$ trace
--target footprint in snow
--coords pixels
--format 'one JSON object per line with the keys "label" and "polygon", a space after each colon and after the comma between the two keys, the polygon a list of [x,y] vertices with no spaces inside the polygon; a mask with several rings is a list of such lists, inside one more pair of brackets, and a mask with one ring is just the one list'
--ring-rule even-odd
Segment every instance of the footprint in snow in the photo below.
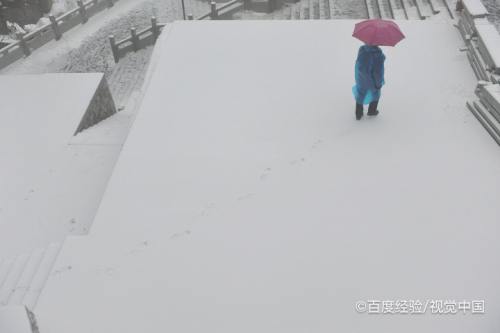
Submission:
{"label": "footprint in snow", "polygon": [[186,230],[180,233],[176,233],[171,236],[170,235],[170,239],[174,240],[177,239],[178,239],[182,237],[188,236],[192,233],[191,232],[190,230]]}
{"label": "footprint in snow", "polygon": [[301,164],[306,162],[306,158],[302,157],[299,159],[290,161],[291,166],[292,165],[296,165]]}
{"label": "footprint in snow", "polygon": [[263,172],[260,177],[260,180],[263,181],[267,179],[270,174],[272,170],[271,168],[266,168]]}

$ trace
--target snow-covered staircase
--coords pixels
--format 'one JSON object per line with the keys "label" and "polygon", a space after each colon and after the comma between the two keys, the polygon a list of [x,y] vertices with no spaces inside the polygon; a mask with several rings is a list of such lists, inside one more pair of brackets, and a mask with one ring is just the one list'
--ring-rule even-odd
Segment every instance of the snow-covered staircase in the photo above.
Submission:
{"label": "snow-covered staircase", "polygon": [[[439,18],[448,19],[453,18],[453,5],[452,0],[360,0],[366,10],[366,18],[375,18],[405,20],[418,20]],[[267,14],[262,18],[271,19],[289,19],[293,20],[326,19],[332,19],[339,18],[335,16],[336,0],[301,0],[295,3],[285,3],[276,13]],[[250,14],[247,18],[251,18]]]}
{"label": "snow-covered staircase", "polygon": [[35,249],[30,254],[22,254],[14,258],[0,260],[0,307],[7,306],[23,305],[32,311],[35,306],[39,296],[47,280],[61,248],[61,244],[57,243],[51,243],[48,247]]}
{"label": "snow-covered staircase", "polygon": [[396,19],[397,20],[420,20],[432,18],[436,16],[453,19],[453,4],[451,0],[364,0],[366,5],[367,14],[368,18]]}
{"label": "snow-covered staircase", "polygon": [[331,1],[327,0],[303,0],[291,5],[290,15],[287,19],[297,20],[310,19],[331,19],[330,9]]}

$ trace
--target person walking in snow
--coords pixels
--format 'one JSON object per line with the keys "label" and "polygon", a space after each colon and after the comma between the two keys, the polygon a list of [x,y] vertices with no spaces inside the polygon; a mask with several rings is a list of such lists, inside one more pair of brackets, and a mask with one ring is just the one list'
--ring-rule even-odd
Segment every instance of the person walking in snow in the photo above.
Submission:
{"label": "person walking in snow", "polygon": [[365,44],[359,48],[358,54],[355,66],[355,80],[356,84],[353,88],[353,94],[356,101],[355,115],[357,120],[360,120],[363,116],[363,104],[369,104],[367,115],[370,116],[376,116],[379,112],[377,109],[378,103],[381,96],[381,89],[385,82],[384,79],[384,68],[385,56],[379,46]]}
{"label": "person walking in snow", "polygon": [[355,68],[355,84],[352,90],[356,103],[355,114],[357,121],[363,117],[363,104],[369,104],[367,116],[375,116],[380,113],[377,109],[381,94],[381,88],[385,84],[384,75],[384,70],[385,56],[379,46],[394,46],[405,37],[395,22],[388,20],[372,19],[356,23],[352,36],[360,40],[366,44],[359,48]]}

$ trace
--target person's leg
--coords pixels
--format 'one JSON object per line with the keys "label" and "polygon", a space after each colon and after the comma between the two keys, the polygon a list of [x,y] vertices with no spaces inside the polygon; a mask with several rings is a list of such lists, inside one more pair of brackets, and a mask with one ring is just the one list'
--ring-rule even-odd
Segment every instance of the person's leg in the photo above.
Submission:
{"label": "person's leg", "polygon": [[370,103],[369,106],[367,114],[369,116],[375,116],[380,112],[377,109],[378,104],[378,100]]}
{"label": "person's leg", "polygon": [[359,120],[362,118],[363,114],[363,105],[358,103],[356,103],[356,107],[355,111],[356,119]]}

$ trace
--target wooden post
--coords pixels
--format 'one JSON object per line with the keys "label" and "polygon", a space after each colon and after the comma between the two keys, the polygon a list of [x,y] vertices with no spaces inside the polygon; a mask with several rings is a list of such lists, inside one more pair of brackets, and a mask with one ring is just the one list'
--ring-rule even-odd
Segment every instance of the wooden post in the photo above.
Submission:
{"label": "wooden post", "polygon": [[188,20],[193,20],[194,19],[193,14],[189,14],[188,16]]}
{"label": "wooden post", "polygon": [[86,23],[88,20],[87,12],[85,7],[82,1],[83,0],[78,0],[77,2],[78,8],[79,6],[79,11],[82,21],[82,23]]}
{"label": "wooden post", "polygon": [[112,0],[107,0],[108,4],[109,9],[110,8],[113,7],[114,3],[114,1]]}
{"label": "wooden post", "polygon": [[119,59],[120,59],[118,46],[117,46],[115,38],[113,35],[110,35],[109,38],[110,43],[113,56],[115,63],[118,63]]}
{"label": "wooden post", "polygon": [[19,38],[19,43],[22,49],[25,56],[30,56],[31,54],[31,50],[30,50],[28,45],[25,39],[23,34],[19,33],[17,35],[18,40]]}
{"label": "wooden post", "polygon": [[152,30],[154,41],[155,43],[157,39],[158,38],[160,33],[159,28],[157,23],[157,19],[156,17],[152,17],[151,20],[152,26]]}
{"label": "wooden post", "polygon": [[216,20],[218,19],[218,15],[217,6],[216,2],[214,2],[212,1],[210,5],[211,5],[211,11],[210,16],[212,20]]}
{"label": "wooden post", "polygon": [[56,19],[53,15],[50,15],[49,17],[51,24],[51,26],[53,30],[55,37],[56,40],[59,40],[62,36],[62,34],[59,27],[58,23]]}
{"label": "wooden post", "polygon": [[133,46],[133,48],[134,52],[138,51],[139,47],[138,43],[139,43],[138,37],[137,35],[136,28],[131,28],[131,39]]}

